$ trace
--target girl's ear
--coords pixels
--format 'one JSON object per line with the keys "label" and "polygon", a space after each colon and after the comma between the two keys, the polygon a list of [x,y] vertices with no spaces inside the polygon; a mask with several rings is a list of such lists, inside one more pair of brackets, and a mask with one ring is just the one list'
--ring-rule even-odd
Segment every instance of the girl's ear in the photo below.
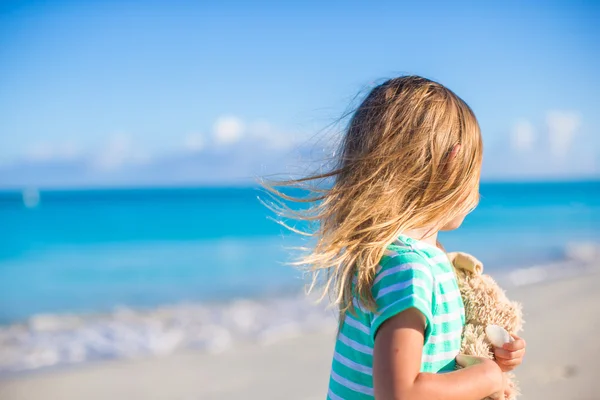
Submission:
{"label": "girl's ear", "polygon": [[449,153],[448,152],[447,158],[444,163],[445,164],[444,171],[447,172],[451,167],[453,162],[461,148],[461,144],[456,144],[456,146],[455,144]]}
{"label": "girl's ear", "polygon": [[455,159],[457,155],[461,148],[461,144],[456,144],[452,149],[449,154],[447,162],[450,163]]}

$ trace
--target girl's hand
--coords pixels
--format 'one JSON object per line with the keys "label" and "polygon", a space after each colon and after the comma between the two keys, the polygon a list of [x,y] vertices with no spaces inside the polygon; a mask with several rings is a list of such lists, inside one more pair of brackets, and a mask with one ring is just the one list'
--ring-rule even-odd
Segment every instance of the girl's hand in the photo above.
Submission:
{"label": "girl's hand", "polygon": [[488,376],[492,377],[494,382],[496,390],[490,397],[496,400],[503,400],[506,398],[507,378],[505,374],[501,370],[498,364],[492,360],[485,358],[461,354],[456,357],[456,363],[465,368],[466,368],[481,364],[487,366]]}
{"label": "girl's hand", "polygon": [[456,357],[456,361],[461,367],[466,368],[476,365],[481,364],[487,363],[492,360],[481,357],[474,356],[462,354],[460,354]]}
{"label": "girl's hand", "polygon": [[502,348],[494,348],[494,353],[497,364],[501,368],[503,372],[508,372],[513,370],[522,363],[525,354],[526,342],[521,338],[513,335],[514,341],[509,343],[504,344]]}

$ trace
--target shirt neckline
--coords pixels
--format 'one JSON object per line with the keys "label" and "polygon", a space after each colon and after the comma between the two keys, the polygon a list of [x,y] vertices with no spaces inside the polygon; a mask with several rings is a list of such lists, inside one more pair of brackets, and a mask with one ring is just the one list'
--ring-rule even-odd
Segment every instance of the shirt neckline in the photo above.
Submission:
{"label": "shirt neckline", "polygon": [[398,239],[409,245],[415,245],[419,248],[426,248],[431,249],[440,253],[445,253],[445,252],[436,246],[426,242],[425,241],[416,239],[407,235],[401,233],[401,234],[398,235]]}

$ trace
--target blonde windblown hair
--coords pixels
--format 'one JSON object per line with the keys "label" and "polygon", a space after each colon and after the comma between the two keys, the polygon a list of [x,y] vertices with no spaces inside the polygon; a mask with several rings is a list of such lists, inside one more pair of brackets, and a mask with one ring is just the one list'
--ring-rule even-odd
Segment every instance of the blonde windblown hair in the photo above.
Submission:
{"label": "blonde windblown hair", "polygon": [[[388,80],[372,89],[351,117],[332,170],[303,178],[263,184],[276,202],[269,205],[281,216],[314,223],[314,230],[306,233],[317,240],[309,252],[293,264],[313,272],[313,288],[318,282],[323,284],[323,295],[329,293],[333,303],[338,306],[341,316],[354,310],[353,301],[355,295],[369,310],[374,310],[375,302],[371,291],[376,269],[387,245],[394,241],[400,233],[413,229],[427,228],[434,232],[456,217],[467,213],[477,201],[479,176],[483,147],[478,123],[470,107],[454,93],[439,83],[417,76],[406,76]],[[311,194],[306,197],[290,195],[275,187],[308,189]],[[287,206],[286,202],[307,203],[309,207],[299,211]],[[324,187],[320,183],[330,180],[330,184]]]}

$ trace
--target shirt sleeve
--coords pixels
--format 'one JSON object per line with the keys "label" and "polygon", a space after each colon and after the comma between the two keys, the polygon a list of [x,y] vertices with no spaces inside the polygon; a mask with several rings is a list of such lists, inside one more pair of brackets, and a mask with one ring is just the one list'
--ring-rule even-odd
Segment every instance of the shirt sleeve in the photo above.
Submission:
{"label": "shirt sleeve", "polygon": [[415,308],[423,314],[426,320],[425,333],[425,341],[429,337],[433,320],[434,290],[434,282],[430,266],[424,258],[415,252],[408,252],[395,255],[388,258],[380,264],[381,268],[375,277],[372,292],[376,302],[376,311],[372,320],[370,334],[374,341],[378,329],[386,320],[410,308]]}

